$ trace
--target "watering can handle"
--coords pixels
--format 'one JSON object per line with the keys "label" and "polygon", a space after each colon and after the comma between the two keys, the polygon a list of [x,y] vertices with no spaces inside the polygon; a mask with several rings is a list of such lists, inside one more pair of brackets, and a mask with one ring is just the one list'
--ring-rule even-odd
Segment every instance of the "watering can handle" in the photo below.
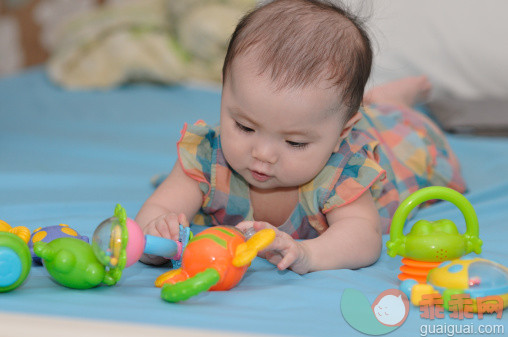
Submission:
{"label": "watering can handle", "polygon": [[403,237],[403,227],[410,212],[416,207],[422,203],[430,200],[437,199],[449,201],[459,208],[463,215],[466,223],[466,228],[465,237],[479,237],[479,226],[477,216],[473,207],[469,201],[460,193],[450,188],[438,186],[431,186],[419,190],[413,193],[400,204],[393,217],[390,232],[390,240],[394,242],[397,239]]}

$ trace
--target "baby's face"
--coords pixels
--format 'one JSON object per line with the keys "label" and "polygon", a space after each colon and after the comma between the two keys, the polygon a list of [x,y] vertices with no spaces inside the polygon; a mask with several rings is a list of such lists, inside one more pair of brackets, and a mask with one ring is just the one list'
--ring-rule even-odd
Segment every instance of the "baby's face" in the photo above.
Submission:
{"label": "baby's face", "polygon": [[256,60],[242,55],[234,60],[223,88],[220,120],[222,149],[227,162],[237,172],[252,186],[262,189],[299,186],[308,182],[320,172],[333,152],[338,150],[341,140],[341,131],[344,125],[339,110],[340,104],[337,90],[324,81],[318,84],[302,88],[292,88],[275,91],[275,85],[268,74],[259,75],[257,69],[253,65]]}

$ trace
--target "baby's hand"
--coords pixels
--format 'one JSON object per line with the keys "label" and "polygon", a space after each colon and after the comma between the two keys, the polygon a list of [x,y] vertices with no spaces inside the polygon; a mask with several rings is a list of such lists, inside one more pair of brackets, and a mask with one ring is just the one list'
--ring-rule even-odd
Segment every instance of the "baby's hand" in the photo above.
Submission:
{"label": "baby's hand", "polygon": [[236,226],[243,232],[247,231],[249,228],[253,228],[256,232],[265,228],[271,228],[276,232],[276,236],[273,242],[265,249],[258,254],[258,256],[266,259],[270,262],[277,266],[280,271],[288,268],[299,274],[304,274],[309,272],[309,261],[306,247],[302,243],[295,240],[288,234],[279,230],[275,227],[266,222],[252,221],[243,221]]}
{"label": "baby's hand", "polygon": [[172,213],[166,213],[156,218],[151,221],[142,229],[145,234],[171,239],[175,241],[179,240],[179,225],[181,224],[185,227],[190,226],[186,218],[185,214],[181,213],[180,214]]}
{"label": "baby's hand", "polygon": [[[145,234],[162,237],[176,241],[178,241],[179,237],[179,226],[180,224],[185,227],[189,227],[189,223],[184,213],[177,214],[175,213],[166,213],[150,221],[147,225],[143,227],[143,233]],[[157,256],[147,254],[143,254],[140,260],[141,262],[151,264],[161,264],[167,261],[165,258]]]}

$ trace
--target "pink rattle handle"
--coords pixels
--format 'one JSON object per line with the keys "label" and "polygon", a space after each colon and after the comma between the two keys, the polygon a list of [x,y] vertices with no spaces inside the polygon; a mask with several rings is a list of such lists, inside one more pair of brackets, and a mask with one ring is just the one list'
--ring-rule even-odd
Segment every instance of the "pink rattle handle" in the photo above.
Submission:
{"label": "pink rattle handle", "polygon": [[[145,235],[139,225],[133,220],[128,217],[126,222],[128,233],[128,240],[126,250],[127,259],[126,266],[127,268],[138,261],[143,253],[159,256],[178,261],[181,259],[185,245],[180,241],[176,241],[156,236],[149,235]],[[181,237],[184,237],[188,231],[183,230],[181,225]]]}

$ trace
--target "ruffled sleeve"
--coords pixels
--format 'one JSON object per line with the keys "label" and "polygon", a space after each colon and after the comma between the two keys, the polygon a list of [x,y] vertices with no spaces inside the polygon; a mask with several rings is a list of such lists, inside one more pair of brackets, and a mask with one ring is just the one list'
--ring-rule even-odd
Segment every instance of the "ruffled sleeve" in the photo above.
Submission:
{"label": "ruffled sleeve", "polygon": [[197,121],[194,125],[189,126],[186,122],[181,132],[181,137],[177,144],[178,155],[180,164],[187,176],[199,182],[199,186],[204,195],[203,204],[205,204],[207,199],[209,200],[209,195],[211,191],[211,172],[213,165],[214,151],[219,140],[218,131],[201,121]]}
{"label": "ruffled sleeve", "polygon": [[330,159],[327,166],[331,166],[335,169],[335,173],[327,176],[331,177],[323,191],[320,198],[320,208],[324,214],[334,209],[348,204],[356,200],[365,192],[370,189],[373,194],[374,199],[379,192],[375,186],[377,182],[385,178],[386,172],[379,164],[377,158],[376,149],[378,142],[371,139],[363,139],[363,142],[356,138],[355,143],[345,141],[338,153],[334,153]]}

